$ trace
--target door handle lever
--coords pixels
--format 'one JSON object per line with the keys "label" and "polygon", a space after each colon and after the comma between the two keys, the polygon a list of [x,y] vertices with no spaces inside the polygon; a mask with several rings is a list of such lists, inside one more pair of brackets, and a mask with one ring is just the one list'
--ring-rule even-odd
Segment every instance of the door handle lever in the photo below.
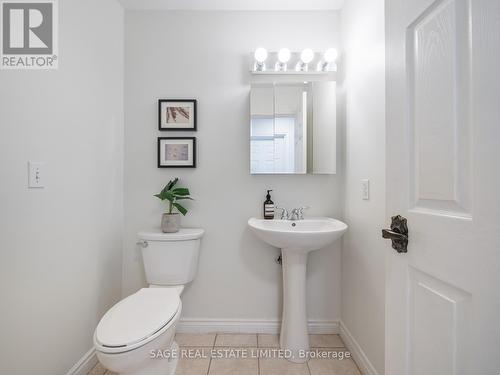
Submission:
{"label": "door handle lever", "polygon": [[382,232],[382,237],[386,239],[399,240],[408,240],[408,236],[395,231],[390,230],[386,229],[383,229]]}
{"label": "door handle lever", "polygon": [[391,229],[382,229],[382,237],[386,239],[391,239],[392,243],[392,247],[399,253],[407,253],[408,238],[409,239],[407,223],[407,219],[399,215],[398,215],[391,218]]}

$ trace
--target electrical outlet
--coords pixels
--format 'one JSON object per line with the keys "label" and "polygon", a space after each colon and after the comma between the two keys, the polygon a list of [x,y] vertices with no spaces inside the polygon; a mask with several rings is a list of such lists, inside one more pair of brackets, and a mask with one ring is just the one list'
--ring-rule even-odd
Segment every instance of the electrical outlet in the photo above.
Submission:
{"label": "electrical outlet", "polygon": [[361,179],[362,187],[362,199],[365,200],[369,200],[370,198],[370,183],[369,179],[363,179],[362,181]]}
{"label": "electrical outlet", "polygon": [[44,169],[45,163],[41,162],[30,162],[28,163],[29,169],[29,173],[28,184],[29,188],[42,188],[45,186],[44,183]]}

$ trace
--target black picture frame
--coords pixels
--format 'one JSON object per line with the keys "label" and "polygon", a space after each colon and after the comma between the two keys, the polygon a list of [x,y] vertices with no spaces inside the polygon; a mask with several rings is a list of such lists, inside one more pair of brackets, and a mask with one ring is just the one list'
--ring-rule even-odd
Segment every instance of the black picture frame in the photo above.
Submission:
{"label": "black picture frame", "polygon": [[[158,168],[196,168],[197,161],[196,158],[196,137],[157,137],[157,164]],[[162,145],[163,141],[167,141],[169,140],[176,141],[180,141],[184,140],[192,142],[192,161],[190,164],[176,165],[168,165],[163,162],[162,157]]]}
{"label": "black picture frame", "polygon": [[[158,99],[158,131],[197,131],[197,99]],[[192,105],[193,115],[193,120],[190,127],[184,126],[169,126],[162,115],[162,110],[164,106],[169,103],[189,103]]]}

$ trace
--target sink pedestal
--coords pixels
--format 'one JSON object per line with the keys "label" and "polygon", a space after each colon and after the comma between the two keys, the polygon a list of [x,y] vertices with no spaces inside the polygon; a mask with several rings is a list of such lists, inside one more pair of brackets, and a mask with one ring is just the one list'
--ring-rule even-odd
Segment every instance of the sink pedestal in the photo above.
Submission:
{"label": "sink pedestal", "polygon": [[303,251],[290,249],[282,249],[283,287],[283,310],[280,341],[281,350],[291,350],[292,356],[289,360],[296,363],[303,363],[307,361],[306,353],[309,349],[308,322],[307,318],[306,297],[306,279],[307,253]]}
{"label": "sink pedestal", "polygon": [[280,342],[281,349],[291,351],[292,357],[287,359],[293,362],[300,363],[306,362],[308,358],[309,343],[306,298],[306,270],[308,253],[317,250],[324,248],[340,238],[347,229],[347,224],[331,218],[310,218],[296,221],[284,220],[270,220],[251,218],[248,222],[249,227],[260,239],[273,246],[281,249],[282,257],[283,283],[283,311]]}

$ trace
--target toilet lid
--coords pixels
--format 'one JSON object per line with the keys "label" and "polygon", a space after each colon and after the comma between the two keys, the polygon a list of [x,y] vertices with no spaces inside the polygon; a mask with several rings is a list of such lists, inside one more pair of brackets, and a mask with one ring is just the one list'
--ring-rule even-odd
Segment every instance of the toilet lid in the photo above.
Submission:
{"label": "toilet lid", "polygon": [[178,294],[174,289],[164,288],[143,288],[136,293],[122,300],[112,307],[103,317],[97,327],[95,336],[99,344],[106,347],[123,347],[133,345],[145,340],[160,330],[171,321],[179,309],[180,303],[180,299]]}
{"label": "toilet lid", "polygon": [[154,229],[146,231],[142,231],[137,234],[138,238],[143,240],[158,241],[162,241],[166,242],[171,241],[184,241],[200,239],[204,235],[204,230],[200,228],[180,228],[179,232],[171,233],[165,233],[159,228]]}

